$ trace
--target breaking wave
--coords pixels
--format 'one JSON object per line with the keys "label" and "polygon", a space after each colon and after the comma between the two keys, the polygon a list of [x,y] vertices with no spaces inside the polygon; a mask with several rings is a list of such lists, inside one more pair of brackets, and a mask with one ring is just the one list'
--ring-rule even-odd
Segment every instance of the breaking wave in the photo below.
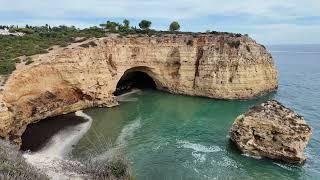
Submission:
{"label": "breaking wave", "polygon": [[199,144],[193,143],[186,141],[180,141],[179,139],[178,144],[180,144],[180,149],[181,147],[194,150],[196,152],[205,152],[203,153],[218,152],[223,150],[218,146],[206,146]]}
{"label": "breaking wave", "polygon": [[141,118],[138,118],[131,123],[125,126],[122,130],[116,141],[116,146],[122,146],[126,144],[127,144],[128,139],[132,137],[133,137],[135,131],[141,127]]}
{"label": "breaking wave", "polygon": [[139,89],[134,89],[129,92],[122,94],[118,96],[117,95],[117,100],[120,102],[133,102],[138,101],[138,98],[136,97],[131,97],[132,95],[141,94],[142,91]]}
{"label": "breaking wave", "polygon": [[262,159],[262,157],[260,156],[256,156],[248,154],[244,153],[246,154],[241,154],[244,156],[256,159]]}
{"label": "breaking wave", "polygon": [[[61,131],[53,136],[48,144],[40,150],[36,152],[27,152],[23,154],[27,162],[31,164],[46,173],[50,178],[55,179],[69,179],[70,176],[75,177],[81,177],[76,174],[69,172],[65,172],[61,166],[61,162],[65,161],[72,162],[71,160],[66,160],[67,155],[71,152],[74,145],[78,143],[78,142],[83,136],[90,128],[92,123],[92,118],[86,114],[81,111],[77,111],[74,115],[82,117],[88,121],[75,126],[67,128]],[[75,164],[80,162],[74,161]]]}
{"label": "breaking wave", "polygon": [[124,127],[121,132],[119,136],[117,138],[115,142],[115,146],[112,148],[94,158],[96,160],[108,159],[111,158],[117,154],[120,149],[124,148],[128,143],[129,139],[133,137],[136,130],[138,130],[141,126],[141,116],[125,126]]}

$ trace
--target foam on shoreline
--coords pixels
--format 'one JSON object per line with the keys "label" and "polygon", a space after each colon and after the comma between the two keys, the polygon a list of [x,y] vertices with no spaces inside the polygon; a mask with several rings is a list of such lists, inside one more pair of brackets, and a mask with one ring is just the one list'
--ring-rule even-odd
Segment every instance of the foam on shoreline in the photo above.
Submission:
{"label": "foam on shoreline", "polygon": [[[86,114],[81,111],[78,111],[74,114],[87,120],[86,122],[79,124],[75,126],[69,127],[61,131],[54,135],[46,145],[37,152],[27,152],[22,155],[26,158],[26,161],[42,171],[47,174],[50,178],[55,179],[69,179],[71,176],[80,178],[80,175],[70,172],[65,172],[60,163],[66,161],[71,162],[68,160],[66,160],[67,155],[71,152],[74,145],[78,143],[78,142],[83,136],[90,128],[92,123],[92,118]],[[80,163],[75,161],[74,163]]]}

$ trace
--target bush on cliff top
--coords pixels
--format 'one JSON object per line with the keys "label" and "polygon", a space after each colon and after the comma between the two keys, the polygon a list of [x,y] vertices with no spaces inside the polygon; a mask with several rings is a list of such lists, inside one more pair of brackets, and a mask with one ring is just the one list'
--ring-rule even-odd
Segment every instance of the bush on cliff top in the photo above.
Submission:
{"label": "bush on cliff top", "polygon": [[18,151],[17,147],[9,143],[2,140],[0,140],[0,179],[23,179],[28,180],[41,179],[46,180],[44,179],[49,179],[46,175],[42,174],[36,169],[32,166],[28,164],[22,156],[22,154]]}
{"label": "bush on cliff top", "polygon": [[89,179],[99,179],[114,180],[118,179],[125,180],[129,180],[133,179],[133,178],[129,170],[129,163],[125,160],[121,158],[105,159],[98,159],[90,158],[88,159],[82,160],[81,159],[79,163],[69,162],[71,161],[66,161],[62,163],[63,168],[69,172],[73,172],[82,176]]}
{"label": "bush on cliff top", "polygon": [[34,33],[23,35],[25,36],[4,36],[0,35],[0,75],[9,74],[15,69],[15,63],[14,59],[20,56],[31,56],[36,54],[40,54],[47,53],[49,48],[54,45],[64,46],[68,44],[76,41],[76,37],[83,37],[87,38],[96,37],[103,37],[105,34],[104,30],[97,28],[90,28],[82,30],[72,28],[63,26],[60,26],[49,29],[49,28],[46,29],[38,27],[29,28],[33,30]]}

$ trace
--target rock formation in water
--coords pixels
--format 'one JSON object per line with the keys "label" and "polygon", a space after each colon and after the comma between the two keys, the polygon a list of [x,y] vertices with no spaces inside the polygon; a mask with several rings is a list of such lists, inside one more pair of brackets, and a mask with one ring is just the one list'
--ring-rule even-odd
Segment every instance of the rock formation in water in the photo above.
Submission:
{"label": "rock formation in water", "polygon": [[124,37],[115,34],[97,39],[90,39],[86,41],[72,44],[65,48],[55,48],[46,54],[32,56],[33,63],[29,65],[20,64],[4,84],[0,96],[0,136],[20,142],[20,138],[27,125],[48,117],[70,112],[89,107],[100,106],[108,107],[118,105],[114,94],[118,82],[123,75],[131,72],[138,71],[148,74],[155,82],[158,89],[172,93],[223,99],[247,99],[275,90],[277,86],[277,73],[270,53],[268,53],[264,46],[258,44],[249,37],[226,33],[218,33],[214,34],[170,34],[157,36],[135,35]]}
{"label": "rock formation in water", "polygon": [[264,157],[291,163],[302,163],[307,159],[304,155],[304,149],[307,145],[311,137],[312,131],[303,118],[281,104],[274,100],[272,100],[256,106],[252,108],[246,113],[237,117],[230,130],[230,137],[231,139],[243,153],[255,156]]}

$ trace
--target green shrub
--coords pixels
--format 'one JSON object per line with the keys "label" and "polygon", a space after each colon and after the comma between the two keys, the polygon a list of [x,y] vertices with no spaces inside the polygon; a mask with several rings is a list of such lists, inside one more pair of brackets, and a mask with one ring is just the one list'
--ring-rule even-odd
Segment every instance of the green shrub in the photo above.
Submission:
{"label": "green shrub", "polygon": [[152,22],[147,20],[143,20],[139,23],[139,27],[144,30],[148,30],[150,27],[152,23]]}
{"label": "green shrub", "polygon": [[14,71],[16,69],[15,64],[15,62],[11,60],[1,60],[0,63],[0,74],[3,75],[11,74],[13,70]]}
{"label": "green shrub", "polygon": [[77,163],[69,161],[61,162],[62,167],[69,172],[74,172],[83,176],[89,179],[108,179],[112,180],[115,179],[128,180],[132,179],[132,176],[129,170],[129,163],[125,160],[122,158],[116,157],[118,158],[110,159],[98,159],[90,158],[81,160]]}
{"label": "green shrub", "polygon": [[8,30],[13,33],[15,32],[19,32],[27,34],[31,34],[34,33],[34,30],[27,28],[15,28]]}
{"label": "green shrub", "polygon": [[227,43],[231,48],[235,48],[238,49],[241,43],[240,40],[235,40],[237,41],[231,41]]}
{"label": "green shrub", "polygon": [[29,65],[29,64],[33,63],[33,61],[31,57],[27,57],[26,60],[25,65]]}
{"label": "green shrub", "polygon": [[18,63],[22,62],[21,61],[21,59],[19,58],[17,58],[13,60],[13,62]]}
{"label": "green shrub", "polygon": [[174,21],[170,24],[169,29],[171,31],[178,31],[180,28],[180,26],[178,22],[176,21]]}

